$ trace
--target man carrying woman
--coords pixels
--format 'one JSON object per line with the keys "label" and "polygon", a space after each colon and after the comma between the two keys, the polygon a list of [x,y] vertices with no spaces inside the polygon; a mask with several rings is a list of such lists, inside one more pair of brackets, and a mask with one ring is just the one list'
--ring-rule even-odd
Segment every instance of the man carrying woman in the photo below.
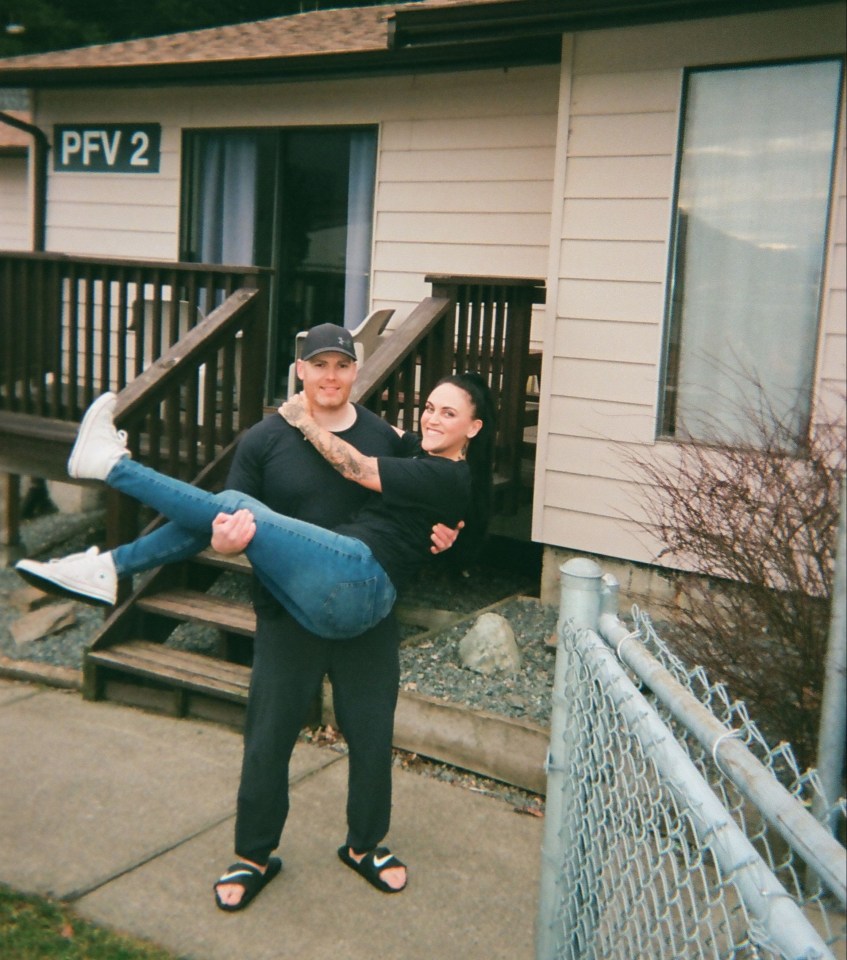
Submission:
{"label": "man carrying woman", "polygon": [[[288,761],[305,715],[325,673],[332,679],[339,723],[351,749],[347,841],[338,852],[342,860],[383,891],[396,892],[406,885],[406,867],[378,844],[387,832],[390,810],[390,741],[398,678],[396,629],[389,615],[397,587],[414,572],[429,548],[430,527],[442,516],[456,527],[474,497],[474,508],[487,501],[490,479],[491,403],[483,383],[471,374],[449,378],[436,387],[422,412],[420,449],[348,399],[355,373],[355,355],[347,331],[326,324],[310,332],[298,370],[305,392],[282,406],[278,415],[252,429],[240,446],[226,492],[212,495],[130,461],[122,438],[110,421],[114,398],[100,397],[86,416],[68,466],[73,476],[103,480],[171,517],[171,522],[147,537],[106,554],[85,554],[45,564],[22,560],[18,568],[24,576],[43,585],[106,602],[113,600],[118,578],[193,554],[210,542],[228,552],[244,545],[263,590],[257,598],[257,632],[236,828],[236,850],[240,860],[216,884],[216,901],[223,910],[241,909],[280,870],[281,862],[269,855],[279,841],[288,808]],[[315,480],[326,481],[326,467],[366,492],[353,516],[329,534],[324,528],[332,511],[314,505],[314,491],[331,496],[338,488],[320,490]],[[311,512],[321,528],[290,518]],[[268,507],[286,499],[285,515]],[[350,505],[349,483],[343,483],[342,500]],[[293,438],[299,439],[299,454],[291,455]],[[274,495],[278,484],[286,496]]]}

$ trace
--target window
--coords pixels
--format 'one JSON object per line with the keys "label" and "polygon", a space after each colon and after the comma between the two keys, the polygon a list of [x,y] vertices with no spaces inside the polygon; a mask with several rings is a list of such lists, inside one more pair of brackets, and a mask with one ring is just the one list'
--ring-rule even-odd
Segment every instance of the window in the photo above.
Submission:
{"label": "window", "polygon": [[818,329],[818,320],[841,79],[840,60],[693,71],[687,74],[670,273],[660,428],[664,436],[741,443],[752,440],[751,416],[775,416],[801,437],[808,424]]}
{"label": "window", "polygon": [[185,143],[183,241],[183,258],[201,262],[273,266],[268,392],[270,398],[284,397],[296,332],[324,321],[355,327],[368,313],[377,130],[371,128],[294,129],[290,130],[212,130],[187,133]]}

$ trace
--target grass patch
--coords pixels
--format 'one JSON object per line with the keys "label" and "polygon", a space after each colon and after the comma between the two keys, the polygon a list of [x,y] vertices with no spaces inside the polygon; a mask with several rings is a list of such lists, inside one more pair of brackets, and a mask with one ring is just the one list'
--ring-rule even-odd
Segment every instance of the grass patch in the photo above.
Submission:
{"label": "grass patch", "polygon": [[39,897],[21,894],[0,883],[0,956],[9,960],[108,960],[174,960],[174,955],[143,941],[114,933],[81,919],[66,904]]}

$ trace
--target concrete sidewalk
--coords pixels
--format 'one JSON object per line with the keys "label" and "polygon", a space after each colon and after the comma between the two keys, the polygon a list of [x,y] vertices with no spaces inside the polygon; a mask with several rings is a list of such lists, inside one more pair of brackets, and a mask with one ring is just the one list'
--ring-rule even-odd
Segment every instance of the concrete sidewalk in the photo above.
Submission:
{"label": "concrete sidewalk", "polygon": [[292,770],[292,808],[280,852],[285,864],[283,872],[243,913],[225,914],[214,906],[211,884],[230,862],[241,747],[240,734],[214,724],[162,717],[108,703],[86,703],[79,694],[0,679],[0,851],[0,881],[19,890],[71,900],[79,914],[102,925],[152,940],[181,957],[197,960],[361,960],[385,957],[407,960],[532,960],[543,822],[534,817],[517,815],[503,802],[406,771],[396,770],[393,825],[388,844],[410,867],[409,887],[397,897],[381,894],[339,862],[335,851],[345,836],[346,757],[327,748],[298,744]]}

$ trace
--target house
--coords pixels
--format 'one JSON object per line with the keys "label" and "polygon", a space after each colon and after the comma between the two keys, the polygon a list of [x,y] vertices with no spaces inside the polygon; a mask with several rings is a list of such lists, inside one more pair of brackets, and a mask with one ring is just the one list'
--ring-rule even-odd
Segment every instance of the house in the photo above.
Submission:
{"label": "house", "polygon": [[638,524],[646,492],[627,465],[627,453],[705,438],[710,417],[743,429],[744,398],[736,363],[753,372],[778,410],[796,405],[804,419],[843,414],[845,374],[845,4],[838,2],[663,0],[421,0],[413,3],[310,12],[253,23],[0,61],[0,86],[33,90],[33,122],[52,144],[43,223],[46,250],[70,255],[272,267],[266,400],[282,394],[296,331],[328,317],[352,326],[371,309],[392,308],[394,332],[430,292],[429,275],[508,277],[542,281],[547,297],[533,308],[530,347],[541,356],[536,460],[529,536],[545,548],[543,595],[554,603],[559,562],[576,551],[639,567],[653,563],[658,550]]}
{"label": "house", "polygon": [[[28,165],[31,140],[23,128],[4,121],[0,126],[0,209],[2,213],[0,220],[0,249],[15,250],[29,250],[32,241],[31,230],[31,211],[28,199]],[[12,106],[7,107],[0,97],[0,114],[5,114],[8,120],[27,124],[30,119],[29,112]],[[24,98],[10,98],[15,103]]]}

